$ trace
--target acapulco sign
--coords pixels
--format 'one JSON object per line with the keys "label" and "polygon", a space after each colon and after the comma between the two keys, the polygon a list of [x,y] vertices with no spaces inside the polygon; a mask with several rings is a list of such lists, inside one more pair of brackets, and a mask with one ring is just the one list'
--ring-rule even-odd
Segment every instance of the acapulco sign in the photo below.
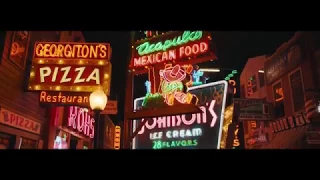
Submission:
{"label": "acapulco sign", "polygon": [[215,59],[213,54],[210,49],[211,36],[209,33],[202,31],[176,31],[152,38],[136,43],[132,48],[132,53],[131,68],[136,68],[158,64],[162,64],[167,61],[177,62],[189,60],[191,58],[195,61],[200,58],[204,61]]}

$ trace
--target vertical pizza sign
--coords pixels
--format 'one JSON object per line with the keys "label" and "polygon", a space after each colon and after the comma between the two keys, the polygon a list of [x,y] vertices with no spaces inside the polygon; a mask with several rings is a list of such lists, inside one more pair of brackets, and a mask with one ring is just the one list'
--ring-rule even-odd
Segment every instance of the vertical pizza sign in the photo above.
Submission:
{"label": "vertical pizza sign", "polygon": [[11,45],[10,49],[9,60],[11,61],[18,66],[23,69],[25,66],[25,62],[26,56],[29,40],[29,32],[27,31],[14,31],[13,33]]}

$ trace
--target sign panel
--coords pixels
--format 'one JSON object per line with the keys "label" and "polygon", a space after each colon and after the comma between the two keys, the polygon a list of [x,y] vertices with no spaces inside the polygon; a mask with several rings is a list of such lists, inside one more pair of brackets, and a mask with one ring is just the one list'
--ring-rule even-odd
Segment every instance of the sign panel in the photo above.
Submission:
{"label": "sign panel", "polygon": [[254,105],[258,105],[266,102],[264,101],[266,100],[261,99],[247,98],[234,98],[233,101],[235,104],[239,104],[240,106],[240,108],[245,107],[251,106]]}
{"label": "sign panel", "polygon": [[290,47],[284,52],[280,54],[272,56],[272,58],[268,60],[264,63],[264,68],[266,83],[270,84],[283,75],[298,65],[302,60],[301,50],[299,45],[293,45]]}
{"label": "sign panel", "polygon": [[271,117],[269,110],[270,104],[261,99],[250,99],[252,98],[247,99],[243,98],[234,98],[234,103],[240,105],[240,111],[239,120],[270,120],[271,118]]}
{"label": "sign panel", "polygon": [[[62,106],[77,106],[81,107],[90,108],[90,104],[89,99],[91,93],[87,92],[69,92],[49,91],[41,91],[39,94],[39,103],[42,105],[53,105],[51,104]],[[105,114],[117,114],[117,101],[109,100],[108,99],[105,109],[100,113]]]}
{"label": "sign panel", "polygon": [[[133,132],[137,128],[142,121],[147,121],[133,141],[133,149],[219,149],[221,139],[223,122],[224,118],[223,114],[225,109],[226,96],[228,84],[225,80],[212,83],[206,84],[189,88],[188,91],[198,97],[198,106],[202,111],[202,113],[185,114],[152,118],[150,119],[145,118],[140,120],[134,120],[133,127]],[[144,97],[136,99],[134,102],[135,110],[142,106]]]}
{"label": "sign panel", "polygon": [[26,55],[28,51],[28,46],[30,38],[29,38],[30,36],[28,31],[13,31],[12,41],[11,43],[9,59],[11,61],[19,67],[23,69],[25,68],[26,56]]}
{"label": "sign panel", "polygon": [[16,128],[20,129],[36,134],[40,134],[41,126],[41,124],[35,121],[31,120],[19,115],[12,112],[3,108],[1,108],[0,113],[1,113],[0,118],[0,123]]}
{"label": "sign panel", "polygon": [[115,136],[114,145],[114,149],[116,149],[116,150],[120,149],[120,143],[121,131],[121,127],[120,126],[116,126],[115,129],[115,134],[114,138]]}
{"label": "sign panel", "polygon": [[211,60],[216,58],[210,48],[211,36],[208,32],[202,31],[175,31],[163,35],[137,42],[132,48],[132,54],[131,67],[132,69],[145,68],[145,66],[153,66],[159,64],[163,64],[167,62],[179,63],[180,62],[184,63],[192,58],[192,62],[199,63],[205,61]]}
{"label": "sign panel", "polygon": [[91,92],[97,89],[101,84],[106,94],[109,95],[111,68],[111,63],[109,63],[110,57],[110,44],[84,43],[47,42],[42,43],[40,42],[35,43],[34,54],[32,62],[32,67],[30,72],[29,85],[28,90],[33,91],[41,91],[45,90],[50,91],[60,91],[83,92]]}
{"label": "sign panel", "polygon": [[108,100],[107,104],[105,108],[101,113],[102,114],[117,114],[118,112],[117,105],[117,101],[114,101]]}
{"label": "sign panel", "polygon": [[69,106],[71,107],[67,107],[66,114],[66,119],[63,124],[65,126],[74,130],[79,133],[91,138],[94,138],[95,133],[94,129],[95,121],[93,117],[91,117],[90,113],[85,108],[81,108],[76,106]]}
{"label": "sign panel", "polygon": [[263,143],[267,143],[268,141],[267,134],[259,134],[259,135],[251,137],[246,139],[246,142],[247,146],[251,146],[262,145]]}
{"label": "sign panel", "polygon": [[306,113],[299,113],[293,116],[289,116],[288,118],[280,119],[276,120],[271,122],[271,126],[273,130],[274,134],[275,133],[291,129],[302,126],[306,125],[311,123],[309,119],[306,117]]}
{"label": "sign panel", "polygon": [[112,119],[106,118],[105,123],[105,134],[104,147],[108,149],[113,149],[114,145],[114,141],[115,137],[114,139],[115,131],[115,126],[111,120]]}

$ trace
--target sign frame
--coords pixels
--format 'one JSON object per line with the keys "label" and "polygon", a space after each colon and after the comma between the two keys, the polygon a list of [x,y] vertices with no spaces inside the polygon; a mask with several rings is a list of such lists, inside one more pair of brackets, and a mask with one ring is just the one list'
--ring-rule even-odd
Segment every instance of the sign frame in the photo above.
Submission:
{"label": "sign frame", "polygon": [[[28,83],[28,91],[57,91],[80,92],[91,92],[98,89],[102,85],[103,89],[108,96],[110,95],[110,87],[112,66],[110,60],[111,52],[111,48],[109,43],[90,43],[68,42],[35,42],[34,46],[35,48],[33,53],[32,64],[30,72],[30,77]],[[94,85],[78,85],[74,84],[70,85],[55,85],[48,83],[37,83],[35,79],[36,73],[38,66],[42,66],[46,65],[50,67],[54,66],[57,67],[68,66],[73,67],[77,66],[81,67],[92,66],[98,69],[104,71],[99,73],[100,84]],[[107,54],[105,59],[98,58],[94,59],[90,58],[65,58],[53,57],[36,57],[36,47],[39,43],[44,44],[56,45],[56,46],[65,44],[72,45],[104,45],[107,50]],[[77,76],[83,74],[78,72]],[[67,75],[66,70],[63,75]],[[54,74],[54,72],[51,73]]]}
{"label": "sign frame", "polygon": [[[41,134],[42,126],[42,124],[38,122],[25,117],[2,107],[0,107],[0,123],[11,127],[15,128],[31,133],[39,135]],[[3,118],[3,111],[7,111],[7,113],[10,113],[16,116],[21,117],[24,119],[19,118],[19,123],[16,122],[16,124],[11,124],[7,122],[6,121],[4,116]],[[25,127],[26,125],[30,123],[31,122],[37,126],[38,126],[37,130],[35,131],[29,129]],[[7,121],[14,121],[11,119],[7,119]],[[24,121],[28,121],[26,122],[24,124]],[[20,126],[23,124],[23,127]],[[8,118],[10,118],[9,116]]]}
{"label": "sign frame", "polygon": [[[202,35],[200,39],[176,45],[172,45],[168,48],[164,50],[163,49],[148,53],[142,55],[138,54],[138,50],[136,48],[145,43],[150,42],[149,51],[151,46],[156,47],[155,45],[161,42],[164,48],[168,41],[172,43],[173,39],[177,40],[179,36],[181,40],[187,39],[184,33],[187,32],[191,33],[200,31],[173,31],[165,34],[150,38],[140,41],[136,42],[132,47],[130,63],[129,67],[137,73],[141,71],[146,71],[145,66],[149,66],[156,67],[162,66],[166,62],[171,62],[174,64],[185,64],[189,63],[192,64],[196,64],[207,61],[212,60],[216,60],[217,58],[215,54],[215,50],[212,44],[212,40],[210,32],[206,31],[201,31]],[[175,51],[178,55],[173,59],[168,58],[168,60],[161,60],[161,62],[157,62],[149,64],[144,64],[137,66],[134,65],[135,60],[143,57],[144,56],[157,55],[157,53],[162,53],[168,51],[172,51],[188,45],[193,45],[202,42],[206,42],[208,47],[208,51],[198,56],[197,55],[180,58],[179,53]],[[192,63],[187,61],[192,58]],[[154,59],[157,57],[151,57]],[[149,61],[148,58],[145,60]],[[155,49],[157,48],[152,48]]]}
{"label": "sign frame", "polygon": [[[216,149],[220,149],[221,147],[221,139],[223,131],[224,113],[226,106],[226,102],[228,90],[228,82],[224,80],[220,80],[222,81],[218,81],[210,83],[197,86],[190,87],[187,91],[197,89],[213,86],[221,84],[223,84],[225,88],[223,94],[222,104],[220,117],[217,117],[220,122],[218,136]],[[137,108],[137,102],[140,101],[144,99],[144,97],[139,97],[141,98],[136,98],[134,101],[134,110],[138,109]],[[133,120],[133,132],[135,132],[138,126],[137,125],[137,120]],[[132,149],[136,149],[136,137],[134,137],[132,143]],[[213,101],[212,99],[211,101]]]}

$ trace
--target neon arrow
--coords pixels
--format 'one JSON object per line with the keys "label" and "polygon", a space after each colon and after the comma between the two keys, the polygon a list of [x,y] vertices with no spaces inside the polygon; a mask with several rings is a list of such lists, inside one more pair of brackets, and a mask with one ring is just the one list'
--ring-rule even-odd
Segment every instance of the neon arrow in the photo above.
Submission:
{"label": "neon arrow", "polygon": [[210,126],[210,127],[214,127],[215,124],[217,120],[217,116],[215,112],[214,111],[214,107],[216,100],[212,100],[208,109],[212,116],[212,120]]}

